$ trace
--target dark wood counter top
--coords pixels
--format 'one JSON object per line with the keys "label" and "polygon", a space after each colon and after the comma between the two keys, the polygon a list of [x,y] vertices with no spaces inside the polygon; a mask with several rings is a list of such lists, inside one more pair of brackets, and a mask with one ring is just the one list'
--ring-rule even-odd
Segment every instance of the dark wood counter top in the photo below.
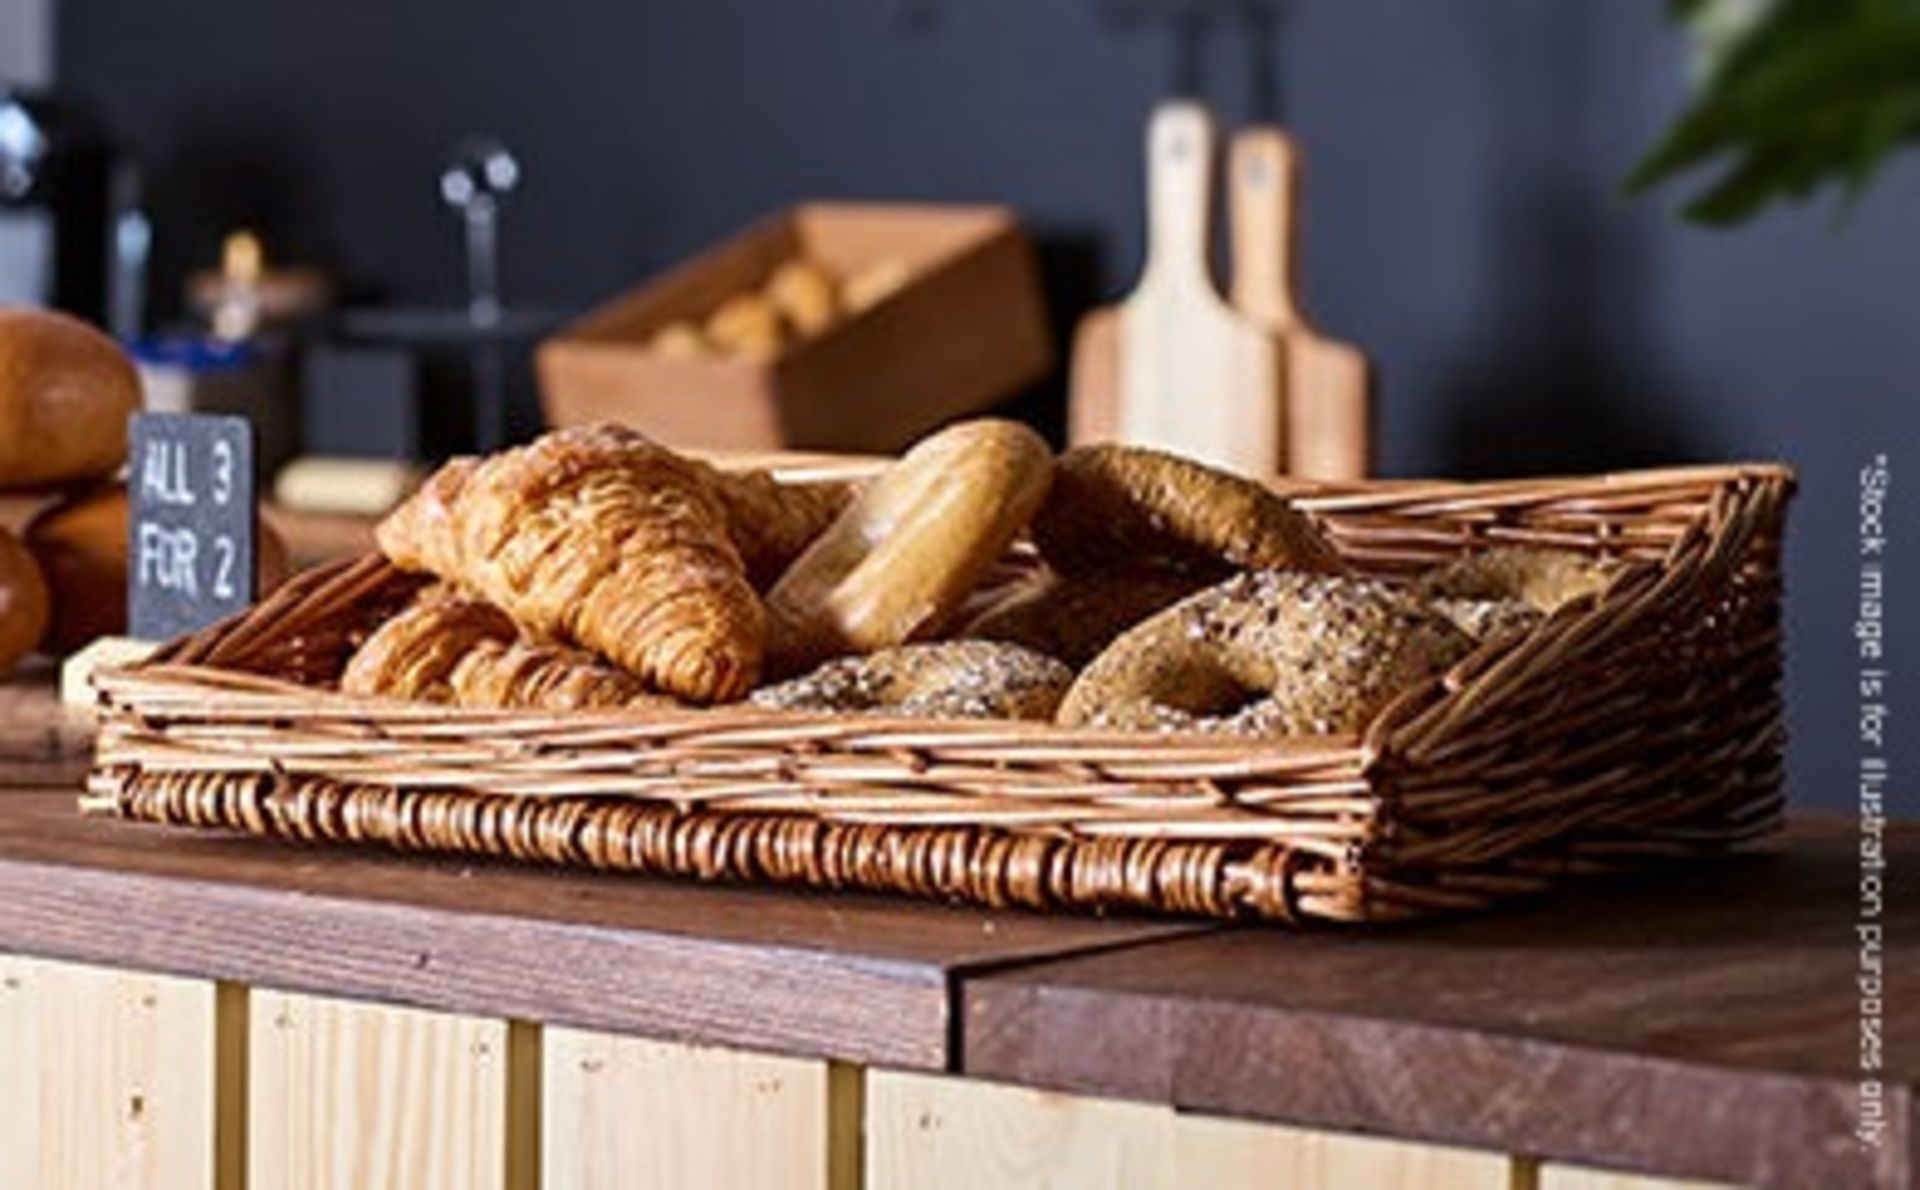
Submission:
{"label": "dark wood counter top", "polygon": [[336,849],[317,850],[239,837],[211,836],[77,816],[75,790],[0,790],[0,949],[484,1014],[912,1068],[951,1069],[955,981],[976,970],[1192,933],[1194,926],[1002,914],[866,897],[809,896]]}
{"label": "dark wood counter top", "polygon": [[58,669],[53,661],[36,658],[0,683],[0,786],[79,784],[91,760],[93,731],[90,721],[61,705],[58,694]]}
{"label": "dark wood counter top", "polygon": [[[1854,824],[1836,818],[1800,820],[1771,851],[1627,888],[1601,888],[1514,913],[1365,934],[1232,931],[1112,954],[1068,959],[966,981],[962,1067],[984,1077],[1222,1112],[1685,1176],[1782,1187],[1914,1186],[1920,1109],[1920,898],[1889,897],[1885,919],[1885,1135],[1872,1150],[1854,1142],[1860,1077],[1856,846]],[[1920,825],[1890,832],[1895,888],[1907,893],[1920,863]]]}

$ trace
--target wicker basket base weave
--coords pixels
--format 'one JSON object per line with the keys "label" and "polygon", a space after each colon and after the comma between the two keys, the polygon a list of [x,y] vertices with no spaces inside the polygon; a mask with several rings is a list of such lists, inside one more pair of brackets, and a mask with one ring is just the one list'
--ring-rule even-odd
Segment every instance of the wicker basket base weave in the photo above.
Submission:
{"label": "wicker basket base weave", "polygon": [[331,688],[353,646],[419,585],[375,557],[308,572],[244,615],[170,645],[151,663],[99,676],[105,711],[88,804],[132,819],[330,843],[361,843],[653,874],[890,892],[988,905],[1293,920],[1379,921],[1478,908],[1543,890],[1570,875],[1722,849],[1772,830],[1781,812],[1780,541],[1792,476],[1780,467],[1751,465],[1486,484],[1383,482],[1295,497],[1360,569],[1391,576],[1494,544],[1527,543],[1589,551],[1628,563],[1606,593],[1564,608],[1529,633],[1487,644],[1435,681],[1399,696],[1358,736],[1276,741],[1100,732],[1032,724],[807,716],[737,705],[698,711],[569,714],[463,710],[345,697]]}

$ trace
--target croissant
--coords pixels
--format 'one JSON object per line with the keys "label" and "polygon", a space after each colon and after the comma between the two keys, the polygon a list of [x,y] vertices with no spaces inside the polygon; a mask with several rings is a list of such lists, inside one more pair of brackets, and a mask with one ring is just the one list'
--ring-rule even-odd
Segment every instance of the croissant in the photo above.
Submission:
{"label": "croissant", "polygon": [[[762,469],[730,473],[695,460],[685,460],[688,466],[699,473],[721,505],[731,537],[756,588],[768,587],[850,503],[858,487],[842,480],[784,484]],[[404,569],[444,574],[458,570],[451,505],[481,460],[462,456],[447,461],[417,492],[384,520],[377,531],[382,552]]]}
{"label": "croissant", "polygon": [[556,644],[523,640],[511,618],[490,604],[457,595],[441,586],[424,591],[413,604],[376,630],[350,659],[339,683],[346,694],[384,696],[465,706],[569,710],[671,701],[647,692],[641,680],[580,650]]}
{"label": "croissant", "polygon": [[427,479],[418,490],[376,526],[376,540],[385,557],[404,570],[431,573],[449,577],[458,572],[457,541],[452,507],[481,461],[468,455],[451,458]]}
{"label": "croissant", "polygon": [[378,536],[383,551],[402,568],[428,570],[482,596],[535,633],[596,651],[658,690],[700,703],[736,700],[757,681],[764,644],[764,614],[729,535],[722,506],[701,468],[631,431],[604,425],[555,431],[529,444],[480,461],[455,460],[382,524]]}

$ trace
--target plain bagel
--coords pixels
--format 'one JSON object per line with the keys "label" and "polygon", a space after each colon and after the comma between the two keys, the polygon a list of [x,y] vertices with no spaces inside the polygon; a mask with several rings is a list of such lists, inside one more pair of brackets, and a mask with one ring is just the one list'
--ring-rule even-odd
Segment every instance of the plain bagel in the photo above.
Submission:
{"label": "plain bagel", "polygon": [[1042,555],[1060,572],[1072,574],[1161,565],[1217,580],[1233,570],[1284,568],[1339,573],[1346,565],[1312,521],[1282,498],[1256,482],[1174,455],[1141,447],[1099,444],[1072,448],[1058,458],[1051,493],[1035,519],[1031,532]]}
{"label": "plain bagel", "polygon": [[767,596],[770,624],[769,661],[776,673],[795,674],[833,656],[867,652],[937,635],[1034,514],[1047,493],[1053,468],[1051,450],[1034,431],[1010,421],[987,419],[958,423],[924,440],[873,480],[775,583]]}

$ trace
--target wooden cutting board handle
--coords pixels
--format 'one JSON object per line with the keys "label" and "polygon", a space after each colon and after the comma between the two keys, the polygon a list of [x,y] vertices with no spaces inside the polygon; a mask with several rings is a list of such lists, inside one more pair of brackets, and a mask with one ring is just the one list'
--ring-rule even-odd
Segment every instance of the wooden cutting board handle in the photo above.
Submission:
{"label": "wooden cutting board handle", "polygon": [[1212,119],[1200,104],[1176,101],[1156,108],[1146,137],[1147,243],[1145,264],[1137,287],[1118,309],[1116,320],[1118,415],[1115,428],[1121,440],[1161,448],[1253,474],[1270,475],[1284,465],[1282,394],[1272,335],[1232,310],[1214,285],[1210,265],[1211,204],[1216,148]]}
{"label": "wooden cutting board handle", "polygon": [[1147,137],[1147,252],[1140,288],[1156,287],[1215,296],[1208,266],[1215,136],[1211,118],[1202,106],[1187,101],[1162,104],[1152,116]]}
{"label": "wooden cutting board handle", "polygon": [[1292,330],[1301,320],[1295,295],[1297,289],[1298,161],[1295,145],[1285,134],[1274,128],[1253,128],[1237,133],[1231,144],[1229,166],[1229,213],[1231,236],[1231,302],[1238,310],[1276,331]]}
{"label": "wooden cutting board handle", "polygon": [[1307,322],[1298,297],[1299,156],[1293,141],[1276,127],[1255,127],[1236,134],[1230,150],[1229,173],[1232,278],[1230,299],[1237,310],[1278,336],[1278,360],[1285,375],[1287,471],[1298,477],[1344,481],[1366,477],[1371,466],[1371,382],[1367,359],[1356,348],[1321,335]]}

